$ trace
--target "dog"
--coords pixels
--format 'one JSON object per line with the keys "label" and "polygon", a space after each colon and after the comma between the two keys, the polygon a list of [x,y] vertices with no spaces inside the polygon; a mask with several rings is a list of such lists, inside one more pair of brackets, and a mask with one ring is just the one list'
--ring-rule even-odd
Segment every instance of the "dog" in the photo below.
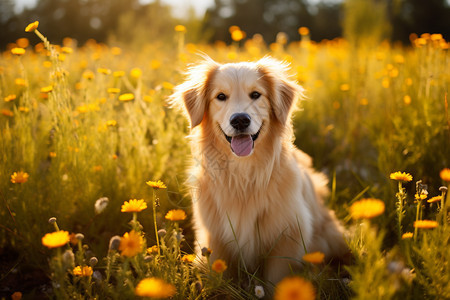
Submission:
{"label": "dog", "polygon": [[334,214],[324,206],[323,201],[328,192],[326,176],[312,169],[312,159],[293,145],[293,132],[291,120],[296,100],[303,96],[303,89],[288,76],[288,65],[269,57],[265,57],[255,62],[247,62],[220,64],[205,56],[203,61],[189,68],[186,80],[175,88],[169,100],[171,104],[182,108],[190,122],[193,163],[190,169],[188,182],[193,202],[193,219],[199,248],[208,247],[212,250],[211,260],[219,259],[226,260],[230,277],[237,278],[240,268],[249,273],[259,272],[267,282],[275,284],[301,266],[302,256],[307,252],[321,251],[327,260],[345,256],[349,251],[343,235],[344,231]]}

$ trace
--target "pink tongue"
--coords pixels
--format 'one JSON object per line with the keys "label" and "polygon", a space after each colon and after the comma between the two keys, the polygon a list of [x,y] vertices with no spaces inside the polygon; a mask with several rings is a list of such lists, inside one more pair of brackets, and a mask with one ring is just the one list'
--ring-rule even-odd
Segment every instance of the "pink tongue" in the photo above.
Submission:
{"label": "pink tongue", "polygon": [[231,143],[231,147],[234,153],[239,156],[247,156],[252,152],[253,146],[253,139],[252,141],[251,135],[238,135],[240,136],[236,136],[232,137]]}

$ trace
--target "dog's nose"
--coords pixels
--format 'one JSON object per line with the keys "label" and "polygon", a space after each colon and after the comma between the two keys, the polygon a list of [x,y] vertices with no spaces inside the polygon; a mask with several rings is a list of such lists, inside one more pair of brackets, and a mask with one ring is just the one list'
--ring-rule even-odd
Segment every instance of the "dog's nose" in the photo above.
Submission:
{"label": "dog's nose", "polygon": [[251,120],[250,116],[246,113],[236,113],[232,115],[230,119],[230,123],[232,127],[239,131],[241,131],[245,129],[250,125],[251,121]]}

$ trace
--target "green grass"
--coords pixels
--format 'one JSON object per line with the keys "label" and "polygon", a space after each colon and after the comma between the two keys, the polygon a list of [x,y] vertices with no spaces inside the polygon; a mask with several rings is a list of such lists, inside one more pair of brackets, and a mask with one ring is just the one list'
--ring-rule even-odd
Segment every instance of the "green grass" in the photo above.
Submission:
{"label": "green grass", "polygon": [[[342,39],[316,44],[305,40],[285,45],[263,45],[255,39],[231,46],[192,44],[171,47],[160,43],[149,44],[138,51],[122,47],[120,54],[110,46],[91,42],[77,49],[66,40],[73,53],[64,53],[60,46],[49,52],[41,47],[28,47],[25,55],[17,57],[5,50],[0,59],[0,220],[0,242],[2,265],[1,285],[7,287],[1,296],[9,297],[16,290],[30,297],[44,293],[36,286],[42,273],[50,279],[44,291],[49,297],[117,299],[134,298],[136,285],[145,277],[159,277],[176,287],[175,299],[196,299],[227,296],[239,299],[255,298],[254,289],[256,285],[264,286],[268,295],[270,288],[255,275],[242,273],[243,281],[237,285],[211,269],[211,261],[198,268],[180,258],[186,253],[192,253],[195,243],[190,221],[170,222],[163,217],[171,208],[182,208],[190,215],[190,202],[184,184],[189,156],[187,121],[177,112],[167,107],[166,100],[175,85],[181,83],[187,64],[199,60],[197,52],[201,50],[220,62],[253,60],[268,54],[291,63],[293,76],[306,88],[307,99],[301,102],[294,118],[296,145],[314,157],[315,166],[329,175],[332,193],[328,202],[348,229],[348,243],[354,255],[354,264],[341,269],[306,265],[299,275],[314,283],[319,299],[391,299],[403,297],[410,299],[442,299],[450,297],[448,250],[450,231],[447,216],[448,200],[443,207],[422,202],[420,218],[439,221],[436,229],[419,229],[414,239],[402,240],[399,233],[414,232],[413,223],[416,219],[415,181],[421,180],[427,187],[429,198],[440,194],[439,187],[444,184],[438,173],[450,164],[450,139],[447,94],[450,81],[448,44],[429,37],[422,46],[402,47],[384,43],[376,48],[353,48]],[[161,239],[161,254],[150,254],[144,251],[131,258],[120,255],[120,251],[108,248],[110,238],[130,231],[136,224],[130,222],[130,214],[120,212],[121,204],[130,199],[146,199],[149,208],[139,213],[138,219],[146,248],[156,244],[152,204],[153,192],[145,181],[162,179],[169,188],[157,191],[156,225],[167,232]],[[82,244],[49,250],[41,244],[41,237],[55,229],[46,220],[56,216],[59,227],[72,233],[84,233]],[[368,197],[381,199],[386,205],[385,214],[372,219],[360,222],[350,218],[348,208],[357,200]],[[389,179],[389,173],[405,170],[413,175],[413,181],[404,185],[403,218],[399,229],[397,182]],[[100,261],[93,266],[95,277],[73,277],[73,267],[88,264],[93,255]],[[19,170],[29,173],[28,181],[20,184],[11,182],[11,175]],[[95,214],[95,200],[108,196],[109,204],[101,214]],[[27,280],[27,287],[16,283],[27,272],[37,275]],[[132,92],[134,99],[126,102],[119,100],[119,95]],[[61,254],[66,250],[75,252],[74,262],[69,259]],[[133,77],[132,68],[140,68],[142,75]],[[41,88],[52,85],[53,91],[42,94]],[[120,88],[119,94],[109,93],[107,88]],[[15,83],[17,78],[25,79],[26,86]],[[3,101],[9,95],[16,95],[15,101]],[[124,76],[115,76],[115,71],[124,71]]]}

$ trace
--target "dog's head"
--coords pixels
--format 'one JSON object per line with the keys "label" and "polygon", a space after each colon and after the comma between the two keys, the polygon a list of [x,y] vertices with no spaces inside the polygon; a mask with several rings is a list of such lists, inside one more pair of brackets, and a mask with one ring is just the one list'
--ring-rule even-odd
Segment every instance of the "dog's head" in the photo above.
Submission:
{"label": "dog's head", "polygon": [[267,57],[255,62],[219,64],[208,58],[189,69],[187,80],[176,88],[170,100],[174,104],[181,103],[190,118],[192,129],[198,126],[210,126],[221,136],[224,143],[229,143],[232,152],[238,156],[247,156],[252,154],[258,139],[262,139],[275,127],[284,127],[288,122],[295,99],[301,94],[302,88],[288,78],[286,65],[276,60]]}

